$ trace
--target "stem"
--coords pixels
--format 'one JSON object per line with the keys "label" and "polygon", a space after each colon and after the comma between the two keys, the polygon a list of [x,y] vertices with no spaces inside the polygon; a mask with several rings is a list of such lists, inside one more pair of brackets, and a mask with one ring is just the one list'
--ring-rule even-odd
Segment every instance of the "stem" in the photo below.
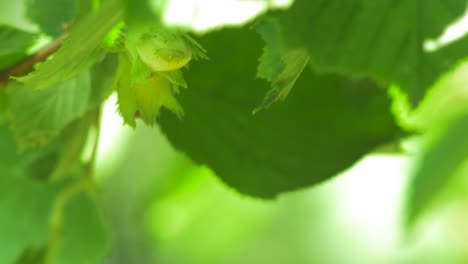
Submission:
{"label": "stem", "polygon": [[92,195],[94,194],[94,188],[93,183],[86,178],[83,178],[69,186],[62,191],[58,196],[56,200],[53,205],[50,221],[49,236],[49,244],[47,252],[45,258],[45,263],[53,263],[53,259],[57,256],[62,239],[62,235],[64,219],[64,215],[66,207],[72,200],[82,193],[86,193]]}
{"label": "stem", "polygon": [[101,131],[101,107],[99,107],[94,111],[93,112],[93,124],[96,132],[93,144],[93,147],[90,158],[86,165],[87,169],[87,175],[89,175],[89,177],[93,177],[96,164],[96,162],[98,151],[99,142]]}

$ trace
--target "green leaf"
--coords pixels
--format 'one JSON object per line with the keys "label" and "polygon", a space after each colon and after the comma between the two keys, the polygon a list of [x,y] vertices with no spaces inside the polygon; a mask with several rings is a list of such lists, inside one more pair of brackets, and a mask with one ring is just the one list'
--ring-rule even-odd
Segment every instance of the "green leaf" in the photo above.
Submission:
{"label": "green leaf", "polygon": [[272,105],[268,111],[262,111],[255,115],[251,114],[254,105],[268,89],[268,83],[262,80],[255,79],[256,61],[262,50],[263,43],[258,35],[244,29],[228,29],[207,35],[200,41],[210,52],[210,60],[193,63],[186,77],[190,88],[181,92],[178,98],[186,113],[181,121],[170,115],[162,114],[159,121],[163,131],[175,147],[185,152],[195,161],[209,166],[229,185],[246,194],[263,197],[272,197],[282,192],[294,190],[322,182],[347,168],[375,147],[393,140],[398,136],[399,131],[390,112],[390,103],[385,90],[368,81],[353,81],[334,74],[318,75],[307,68],[297,82],[294,89],[284,103]]}
{"label": "green leaf", "polygon": [[254,25],[254,29],[261,35],[266,44],[264,48],[262,56],[261,56],[257,74],[258,77],[263,78],[269,81],[273,81],[276,76],[280,74],[284,67],[282,59],[283,54],[286,48],[285,46],[285,42],[282,38],[281,26],[279,24],[277,20],[266,17],[267,18],[263,18]]}
{"label": "green leaf", "polygon": [[48,235],[49,214],[52,207],[52,202],[55,196],[60,190],[60,185],[54,185],[46,186],[30,179],[25,177],[25,172],[24,168],[31,153],[19,155],[14,144],[14,139],[10,132],[4,126],[0,128],[0,160],[0,185],[2,189],[0,193],[0,235],[0,258],[3,263],[13,263],[27,247],[39,248],[47,243]]}
{"label": "green leaf", "polygon": [[127,56],[121,54],[119,61],[119,67],[117,75],[117,79],[115,84],[118,98],[118,110],[124,121],[124,123],[134,127],[136,126],[135,119],[135,115],[138,107],[135,98],[132,87],[132,73],[131,75],[132,67],[131,62]]}
{"label": "green leaf", "polygon": [[415,171],[410,185],[409,194],[407,205],[407,210],[406,221],[408,225],[413,224],[417,218],[422,212],[443,190],[454,176],[456,171],[461,167],[462,163],[466,161],[468,156],[468,142],[465,140],[468,133],[468,113],[464,114],[452,122],[447,127],[425,152],[422,156],[418,167]]}
{"label": "green leaf", "polygon": [[187,88],[188,86],[184,78],[181,70],[176,70],[172,71],[158,72],[166,78],[172,83],[175,89],[175,91],[179,91],[178,87],[180,87]]}
{"label": "green leaf", "polygon": [[46,187],[27,179],[15,177],[7,174],[2,174],[0,181],[3,191],[0,197],[0,231],[2,235],[0,238],[0,255],[3,263],[13,263],[20,255],[25,248],[30,246],[37,247],[41,247],[47,243],[48,235],[49,214],[51,211],[53,201],[59,190],[59,186],[54,186]]}
{"label": "green leaf", "polygon": [[[87,194],[90,184],[83,174],[79,174],[78,180],[48,182],[35,180],[44,177],[38,174],[51,174],[63,158],[57,159],[50,159],[50,153],[57,151],[57,144],[50,144],[44,149],[24,152],[20,155],[17,151],[13,136],[3,125],[0,129],[0,150],[0,185],[2,189],[0,195],[0,257],[2,263],[32,263],[46,255],[47,263],[54,264],[67,263],[102,263],[102,259],[108,249],[109,244],[107,231],[100,212],[93,198]],[[38,169],[38,165],[51,168],[46,170]],[[70,132],[76,131],[76,127],[70,127]],[[35,169],[30,168],[33,163]],[[80,162],[79,158],[74,161]]]}
{"label": "green leaf", "polygon": [[74,79],[57,84],[45,90],[31,90],[26,86],[16,83],[12,84],[8,88],[10,99],[10,105],[8,113],[8,117],[18,142],[22,149],[30,147],[45,145],[67,125],[80,117],[89,109],[89,105],[91,90],[91,80],[88,72],[84,72]]}
{"label": "green leaf", "polygon": [[272,83],[272,88],[267,94],[261,104],[254,109],[254,113],[268,107],[273,103],[279,100],[284,100],[292,89],[295,83],[309,62],[310,57],[307,51],[303,48],[286,48],[282,46],[281,34],[279,31],[279,26],[272,20],[265,19],[256,25],[256,27],[261,34],[266,43],[266,46],[260,60],[257,76],[266,79]]}
{"label": "green leaf", "polygon": [[7,25],[0,25],[0,56],[4,56],[12,54],[22,53],[27,49],[34,44],[37,39],[37,35],[21,30],[12,27]]}
{"label": "green leaf", "polygon": [[63,216],[59,239],[55,242],[53,250],[56,250],[56,255],[53,255],[51,264],[83,264],[81,263],[98,264],[103,263],[103,260],[109,248],[109,241],[107,229],[103,220],[102,213],[93,199],[85,193],[81,193],[68,202],[63,212]]}
{"label": "green leaf", "polygon": [[118,61],[118,55],[110,53],[102,60],[91,67],[90,71],[91,77],[91,83],[92,87],[91,92],[89,103],[89,108],[96,107],[102,103],[109,97],[112,92],[114,87],[113,87],[117,74],[119,62]]}
{"label": "green leaf", "polygon": [[16,63],[27,56],[26,52],[28,48],[32,46],[37,40],[38,35],[24,31],[23,31],[7,25],[0,25],[0,70],[3,70]]}
{"label": "green leaf", "polygon": [[99,117],[98,115],[98,111],[90,111],[88,114],[72,123],[66,127],[55,141],[57,145],[55,151],[51,154],[56,157],[56,161],[52,170],[47,175],[49,179],[55,181],[64,179],[70,176],[80,175],[83,169],[83,165],[81,158],[87,142],[90,129]]}
{"label": "green leaf", "polygon": [[0,57],[0,71],[6,70],[7,69],[19,62],[23,59],[27,57],[29,55],[25,52],[19,52],[17,53],[12,53],[7,55],[1,56]]}
{"label": "green leaf", "polygon": [[24,251],[22,255],[15,263],[16,264],[40,264],[44,263],[45,251],[46,253],[45,249],[39,248],[38,249],[34,248],[29,248]]}
{"label": "green leaf", "polygon": [[0,89],[0,125],[4,125],[3,124],[6,120],[6,115],[9,105],[9,99],[4,89]]}
{"label": "green leaf", "polygon": [[457,42],[436,51],[429,52],[424,50],[424,42],[438,38],[446,27],[464,14],[466,7],[466,0],[455,0],[441,1],[437,0],[419,1],[398,1],[390,0],[376,1],[354,0],[345,1],[335,0],[323,0],[319,1],[297,0],[288,11],[271,14],[271,17],[277,19],[286,47],[306,47],[311,57],[311,62],[315,69],[321,72],[344,73],[357,78],[370,77],[385,84],[397,84],[407,92],[411,101],[415,104],[424,96],[426,89],[430,87],[442,73],[448,70],[459,60],[466,56],[467,44],[463,45],[464,49],[455,47]]}
{"label": "green leaf", "polygon": [[74,24],[70,31],[69,35],[64,41],[63,45],[54,55],[51,59],[39,65],[34,72],[26,76],[18,78],[21,82],[25,83],[27,89],[43,89],[71,79],[103,57],[107,51],[100,46],[105,37],[122,18],[122,8],[119,0],[108,0],[103,2],[98,11],[90,13]]}
{"label": "green leaf", "polygon": [[133,25],[141,25],[159,20],[159,13],[166,4],[166,0],[153,1],[147,0],[122,0],[125,7],[125,11],[126,21],[127,22]]}
{"label": "green leaf", "polygon": [[57,36],[62,34],[64,25],[71,22],[72,19],[75,15],[76,9],[75,5],[77,1],[73,0],[26,0],[26,14],[32,21],[38,25],[43,32],[49,35],[53,36]]}

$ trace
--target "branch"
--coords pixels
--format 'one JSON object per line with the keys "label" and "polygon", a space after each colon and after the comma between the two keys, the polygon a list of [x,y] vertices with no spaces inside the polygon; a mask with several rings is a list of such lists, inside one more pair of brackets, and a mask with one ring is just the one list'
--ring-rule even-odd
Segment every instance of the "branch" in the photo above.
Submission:
{"label": "branch", "polygon": [[57,51],[60,47],[65,36],[64,34],[56,39],[51,43],[38,51],[14,65],[0,72],[0,89],[5,87],[8,82],[9,82],[11,77],[15,76],[19,76],[27,73],[31,71],[37,63],[44,61],[51,55]]}

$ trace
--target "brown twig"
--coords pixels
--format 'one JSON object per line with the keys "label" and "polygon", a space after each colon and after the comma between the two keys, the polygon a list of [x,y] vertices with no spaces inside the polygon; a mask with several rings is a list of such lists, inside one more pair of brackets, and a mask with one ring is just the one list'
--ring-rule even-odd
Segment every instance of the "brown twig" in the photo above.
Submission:
{"label": "brown twig", "polygon": [[0,72],[0,89],[6,86],[12,76],[20,76],[29,72],[33,69],[34,65],[45,60],[54,53],[60,48],[65,35],[62,35],[56,39],[51,43],[38,51],[14,65]]}

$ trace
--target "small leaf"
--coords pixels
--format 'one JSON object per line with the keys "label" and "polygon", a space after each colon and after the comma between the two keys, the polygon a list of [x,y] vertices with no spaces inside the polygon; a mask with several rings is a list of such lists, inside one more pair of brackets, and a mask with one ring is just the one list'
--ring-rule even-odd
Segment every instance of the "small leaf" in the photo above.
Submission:
{"label": "small leaf", "polygon": [[169,71],[157,72],[161,75],[165,77],[174,85],[176,93],[177,91],[178,93],[178,87],[180,87],[187,88],[187,84],[184,78],[181,70],[176,70],[174,71]]}
{"label": "small leaf", "polygon": [[414,173],[410,186],[407,207],[406,223],[409,225],[413,224],[423,211],[444,189],[453,177],[457,170],[468,157],[468,142],[465,135],[468,135],[468,114],[465,113],[448,125],[444,132],[432,143],[422,156],[419,166]]}
{"label": "small leaf", "polygon": [[310,57],[305,49],[294,49],[283,52],[284,54],[281,59],[284,66],[280,73],[272,79],[272,89],[268,92],[263,101],[261,105],[260,105],[254,109],[254,113],[268,107],[273,103],[279,100],[283,100],[287,97],[297,80],[300,76],[304,69],[308,64]]}
{"label": "small leaf", "polygon": [[261,104],[254,109],[254,114],[263,109],[267,108],[276,101],[285,99],[293,87],[295,83],[309,62],[310,56],[305,48],[293,48],[284,46],[284,40],[281,39],[282,37],[278,23],[274,19],[265,18],[256,24],[255,28],[265,40],[266,46],[260,59],[260,63],[258,69],[257,76],[271,82],[272,88],[266,95]]}

